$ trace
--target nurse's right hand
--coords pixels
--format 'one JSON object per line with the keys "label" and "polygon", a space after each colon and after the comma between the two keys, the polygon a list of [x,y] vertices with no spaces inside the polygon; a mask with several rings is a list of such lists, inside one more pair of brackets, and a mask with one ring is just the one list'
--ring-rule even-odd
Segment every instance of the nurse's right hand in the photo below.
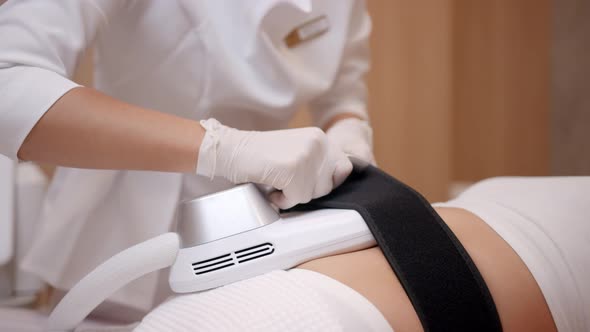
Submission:
{"label": "nurse's right hand", "polygon": [[330,143],[327,137],[321,129],[313,128],[290,129],[262,132],[237,130],[223,125],[214,119],[200,121],[206,132],[200,147],[196,174],[210,177],[221,176],[236,184],[250,182],[268,185],[280,190],[270,195],[270,201],[283,210],[298,204],[308,202],[312,199],[323,196],[342,183],[352,170],[352,165],[345,154],[337,147]]}

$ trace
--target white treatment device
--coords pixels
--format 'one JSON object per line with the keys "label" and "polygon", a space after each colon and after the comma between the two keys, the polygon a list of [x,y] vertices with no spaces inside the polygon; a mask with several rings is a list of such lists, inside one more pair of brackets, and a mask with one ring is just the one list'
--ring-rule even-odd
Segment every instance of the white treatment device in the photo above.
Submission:
{"label": "white treatment device", "polygon": [[359,213],[353,210],[327,209],[305,212],[293,212],[280,215],[274,210],[254,184],[244,184],[224,191],[181,203],[178,208],[178,233],[167,233],[132,247],[112,257],[86,276],[68,292],[52,313],[48,321],[48,329],[54,331],[72,330],[97,306],[115,291],[142,275],[171,266],[169,281],[171,289],[178,293],[197,292],[221,286],[278,269],[287,269],[316,258],[367,248],[375,245],[375,240]]}

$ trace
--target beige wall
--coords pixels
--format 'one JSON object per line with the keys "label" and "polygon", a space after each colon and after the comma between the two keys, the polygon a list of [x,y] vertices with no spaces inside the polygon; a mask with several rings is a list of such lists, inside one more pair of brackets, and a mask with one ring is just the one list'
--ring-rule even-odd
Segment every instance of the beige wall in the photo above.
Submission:
{"label": "beige wall", "polygon": [[551,148],[552,154],[551,158],[552,173],[556,175],[590,175],[590,18],[590,0],[560,0],[553,2],[554,13],[552,67],[552,87],[553,95]]}
{"label": "beige wall", "polygon": [[505,0],[483,1],[461,0],[369,0],[369,7],[374,21],[373,50],[373,69],[368,78],[370,93],[370,108],[375,130],[377,160],[383,168],[422,191],[428,199],[434,201],[446,198],[450,181],[473,181],[488,177],[502,175],[546,175],[549,170],[549,52],[550,0]]}
{"label": "beige wall", "polygon": [[453,98],[454,102],[453,115],[453,179],[473,180],[500,175],[548,175],[549,171],[550,45],[550,0],[503,0],[485,1],[455,0],[454,5],[454,27]]}
{"label": "beige wall", "polygon": [[369,9],[373,17],[374,27],[372,38],[372,51],[373,69],[368,78],[370,97],[369,105],[375,134],[375,153],[380,166],[390,173],[415,187],[432,200],[440,200],[445,198],[451,175],[450,144],[452,89],[451,81],[452,43],[452,8],[447,0],[383,0],[381,1],[369,1]]}

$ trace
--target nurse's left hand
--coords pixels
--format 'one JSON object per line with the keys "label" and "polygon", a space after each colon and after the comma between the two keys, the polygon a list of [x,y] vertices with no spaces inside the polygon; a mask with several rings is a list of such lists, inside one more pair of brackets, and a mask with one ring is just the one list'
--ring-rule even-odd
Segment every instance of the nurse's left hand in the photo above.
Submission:
{"label": "nurse's left hand", "polygon": [[327,129],[326,133],[331,143],[339,147],[347,156],[352,157],[351,160],[356,159],[368,164],[377,165],[373,154],[372,137],[372,130],[367,121],[356,118],[346,118],[336,122]]}

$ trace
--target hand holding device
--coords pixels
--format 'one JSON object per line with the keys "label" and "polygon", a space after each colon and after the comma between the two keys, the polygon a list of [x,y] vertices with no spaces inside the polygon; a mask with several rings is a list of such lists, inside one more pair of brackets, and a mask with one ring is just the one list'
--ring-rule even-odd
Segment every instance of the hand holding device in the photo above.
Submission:
{"label": "hand holding device", "polygon": [[330,142],[325,133],[318,128],[301,128],[261,132],[236,130],[223,125],[214,119],[200,121],[206,132],[200,150],[196,174],[212,177],[222,176],[237,184],[251,182],[272,186],[281,191],[272,193],[269,197],[272,203],[282,209],[287,209],[299,203],[305,203],[314,198],[323,196],[342,183],[352,170],[352,165],[344,152]]}

